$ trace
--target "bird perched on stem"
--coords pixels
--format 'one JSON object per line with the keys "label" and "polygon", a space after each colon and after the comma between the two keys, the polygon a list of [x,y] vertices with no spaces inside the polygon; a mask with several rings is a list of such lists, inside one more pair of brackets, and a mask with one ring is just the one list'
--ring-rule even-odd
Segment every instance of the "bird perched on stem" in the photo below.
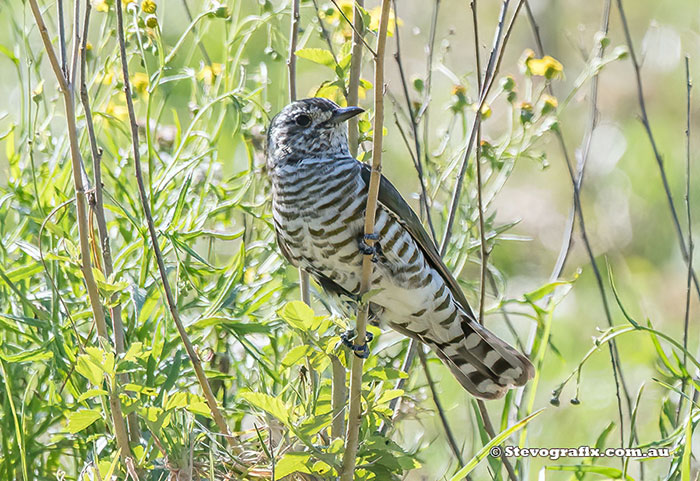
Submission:
{"label": "bird perched on stem", "polygon": [[375,227],[376,243],[371,249],[365,241],[363,225],[367,200],[370,168],[352,157],[348,146],[345,121],[363,111],[360,107],[341,107],[326,98],[310,98],[291,103],[273,118],[268,131],[267,144],[267,165],[272,187],[273,217],[280,249],[289,262],[309,272],[326,292],[336,297],[357,300],[360,287],[362,255],[370,253],[376,263],[371,280],[372,289],[376,292],[370,299],[372,313],[397,331],[428,345],[447,366],[465,389],[477,397],[487,399],[499,398],[510,388],[524,385],[534,374],[533,366],[527,358],[478,323],[459,285],[443,262],[435,246],[416,215],[397,190],[385,177],[381,178]]}

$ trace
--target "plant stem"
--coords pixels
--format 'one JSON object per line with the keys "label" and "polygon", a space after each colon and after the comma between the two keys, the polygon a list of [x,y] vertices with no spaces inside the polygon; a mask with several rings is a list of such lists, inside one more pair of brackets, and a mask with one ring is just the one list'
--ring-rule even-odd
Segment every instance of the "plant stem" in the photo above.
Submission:
{"label": "plant stem", "polygon": [[651,145],[654,157],[658,166],[661,180],[670,211],[673,223],[677,236],[682,256],[686,264],[690,265],[691,275],[698,296],[700,297],[700,285],[690,262],[689,252],[684,239],[677,212],[668,181],[662,157],[658,149],[651,127],[647,113],[641,77],[641,69],[634,48],[626,16],[623,7],[622,0],[617,0],[617,4],[620,15],[632,65],[634,70],[641,116],[641,121]]}
{"label": "plant stem", "polygon": [[[685,59],[686,85],[686,128],[685,132],[686,142],[686,177],[685,204],[686,208],[688,232],[687,231],[688,247],[688,264],[684,320],[683,343],[683,349],[687,351],[689,324],[691,284],[692,282],[692,269],[694,248],[694,244],[692,234],[692,221],[690,197],[690,185],[691,171],[690,167],[691,147],[690,139],[691,125],[691,97],[692,83],[690,75],[689,57],[686,55]],[[682,409],[684,397],[682,395],[679,400],[677,411],[676,422],[678,423]],[[683,377],[681,391],[684,392],[687,384],[687,379]],[[687,361],[687,355],[685,351],[683,354],[683,366],[685,366]]]}
{"label": "plant stem", "polygon": [[297,100],[296,75],[296,57],[295,53],[298,39],[299,23],[300,16],[299,12],[300,4],[300,0],[292,0],[292,6],[290,32],[290,41],[287,61],[288,75],[289,99],[293,102]]}
{"label": "plant stem", "polygon": [[401,55],[400,36],[398,21],[398,13],[396,7],[396,0],[393,0],[394,18],[394,30],[396,38],[396,51],[394,55],[399,71],[402,89],[408,112],[411,125],[411,129],[414,142],[415,153],[412,157],[416,169],[421,190],[420,195],[421,209],[425,212],[426,220],[433,240],[437,245],[437,238],[433,224],[429,202],[424,179],[420,142],[418,135],[418,122],[409,96],[408,85],[405,74]]}
{"label": "plant stem", "polygon": [[[361,13],[360,8],[364,6],[364,0],[356,0],[356,4],[353,10],[353,34],[351,56],[351,63],[349,75],[347,97],[347,104],[350,106],[357,106],[359,99],[359,84],[362,67],[362,61],[363,51],[362,46],[364,31],[364,26]],[[348,139],[351,155],[357,157],[359,142],[358,118],[354,117],[348,120]],[[376,84],[374,88],[380,88]]]}
{"label": "plant stem", "polygon": [[189,338],[180,318],[168,278],[153,219],[143,180],[139,149],[138,130],[133,104],[125,45],[122,6],[121,2],[117,2],[117,18],[118,22],[117,31],[123,78],[125,95],[131,131],[131,137],[134,159],[134,164],[140,198],[146,220],[167,302],[172,317],[191,362],[209,408],[220,432],[230,440],[231,436],[223,416],[219,408],[199,358]]}
{"label": "plant stem", "polygon": [[[36,0],[28,0],[49,60],[59,85],[64,102],[76,199],[76,207],[81,257],[81,267],[98,335],[108,342],[108,333],[102,304],[99,295],[99,291],[92,270],[88,228],[87,203],[83,174],[82,161],[80,152],[74,101],[74,83],[68,81],[68,75],[61,66],[51,43],[49,34]],[[108,396],[114,427],[114,432],[121,457],[123,461],[132,456],[128,436],[116,385],[110,385]],[[77,41],[78,26],[74,26]],[[60,33],[59,38],[63,38],[64,34]],[[62,62],[65,66],[65,57]]]}
{"label": "plant stem", "polygon": [[[428,385],[432,394],[433,401],[435,405],[443,427],[447,427],[448,423],[446,415],[438,396],[434,381],[429,371],[425,354],[420,346],[417,350],[418,355],[425,374]],[[464,461],[454,435],[450,429],[446,429],[446,434],[449,445],[459,464],[460,468],[464,466]]]}
{"label": "plant stem", "polygon": [[[367,236],[373,234],[375,222],[381,173],[382,148],[383,140],[384,92],[384,54],[386,45],[387,31],[391,0],[382,0],[376,54],[374,58],[375,66],[374,84],[375,88],[372,163],[365,216],[364,232]],[[342,468],[340,477],[340,481],[352,481],[354,476],[356,457],[359,441],[359,430],[361,423],[361,400],[363,359],[358,356],[352,356],[352,367],[350,381],[350,396],[348,415],[348,422]],[[356,342],[362,346],[365,342],[369,305],[367,301],[361,300],[358,307],[356,331]],[[363,255],[360,289],[360,299],[366,294],[370,288],[373,265],[370,254]],[[365,240],[371,246],[375,244],[372,239]]]}
{"label": "plant stem", "polygon": [[[105,278],[109,279],[114,271],[109,236],[106,225],[103,197],[103,190],[101,168],[101,161],[102,153],[97,144],[86,79],[87,66],[86,55],[91,9],[91,0],[86,0],[83,28],[83,37],[80,46],[80,97],[84,112],[89,141],[91,149],[93,172],[94,194],[89,198],[91,210],[96,216]],[[121,316],[121,305],[118,301],[118,297],[115,292],[110,301],[113,305],[110,309],[116,354],[121,354],[125,352],[126,345],[125,340],[125,331]],[[128,419],[130,438],[132,442],[139,442],[140,434],[136,413],[132,412],[127,418]],[[128,375],[120,375],[120,382],[124,384],[129,382]]]}
{"label": "plant stem", "polygon": [[[470,135],[465,146],[465,151],[450,205],[446,226],[440,248],[440,254],[444,256],[450,241],[452,229],[456,215],[461,194],[463,181],[467,169],[468,163],[480,124],[481,118],[478,114],[482,109],[493,84],[494,79],[499,69],[507,43],[518,15],[519,11],[525,0],[519,0],[512,17],[504,33],[506,11],[510,0],[504,0],[502,6],[493,46],[490,55],[488,64],[479,98],[479,102],[471,129]],[[502,42],[500,39],[502,34]]]}
{"label": "plant stem", "polygon": [[[574,169],[571,161],[563,134],[561,129],[557,127],[554,131],[562,152],[573,189],[573,206],[578,216],[578,221],[582,239],[594,274],[608,325],[612,327],[613,323],[604,284],[587,232],[580,199],[580,188],[582,176],[582,168],[578,175],[574,173]],[[624,395],[628,411],[632,413],[632,400],[624,378],[616,342],[612,341],[608,346],[611,364],[616,391],[618,414],[620,421],[620,445],[624,447],[624,416],[622,402],[622,395]],[[531,11],[529,9],[528,18],[532,26],[540,56],[544,55],[544,49],[537,25]],[[609,6],[605,6],[603,24],[607,28],[609,13]],[[547,88],[549,93],[553,95],[552,85],[548,83]],[[636,438],[636,427],[632,428]],[[558,260],[555,270],[559,264]]]}

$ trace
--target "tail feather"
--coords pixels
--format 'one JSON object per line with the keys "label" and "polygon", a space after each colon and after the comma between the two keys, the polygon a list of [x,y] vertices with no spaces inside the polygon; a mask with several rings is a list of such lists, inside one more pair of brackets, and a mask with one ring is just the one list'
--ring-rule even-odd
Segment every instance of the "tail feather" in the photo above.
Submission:
{"label": "tail feather", "polygon": [[462,386],[476,397],[487,399],[494,399],[502,397],[510,388],[525,385],[534,375],[534,368],[528,359],[512,347],[482,326],[465,315],[461,315],[460,323],[464,336],[459,342],[441,343],[430,342],[426,339],[438,356],[450,369]]}

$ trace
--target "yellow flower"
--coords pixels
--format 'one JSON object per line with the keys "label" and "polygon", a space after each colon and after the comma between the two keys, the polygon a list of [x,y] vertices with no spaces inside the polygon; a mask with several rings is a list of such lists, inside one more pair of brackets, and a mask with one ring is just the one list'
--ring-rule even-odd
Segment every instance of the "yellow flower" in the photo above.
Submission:
{"label": "yellow flower", "polygon": [[[320,13],[325,22],[335,25],[337,25],[341,20],[347,24],[338,10],[334,5],[333,5],[321,12]],[[354,2],[351,0],[340,0],[336,2],[340,8],[342,12],[348,19],[352,20],[353,14],[353,10]]]}
{"label": "yellow flower", "polygon": [[257,276],[257,272],[254,268],[250,267],[251,268],[246,269],[244,275],[244,283],[247,284],[252,284],[255,280]]}
{"label": "yellow flower", "polygon": [[541,110],[542,114],[546,114],[550,112],[555,111],[558,105],[558,102],[556,98],[545,94],[542,99],[542,106]]}
{"label": "yellow flower", "polygon": [[141,6],[142,11],[148,14],[152,14],[156,12],[157,6],[155,2],[151,0],[144,0]]}
{"label": "yellow flower", "polygon": [[93,46],[91,42],[87,41],[85,47],[86,47],[86,51],[91,51],[93,50]]}
{"label": "yellow flower", "polygon": [[122,4],[125,6],[127,6],[132,3],[136,3],[136,0],[122,0]]}
{"label": "yellow flower", "polygon": [[203,80],[207,85],[212,85],[215,79],[221,74],[222,70],[222,64],[218,63],[212,63],[211,66],[207,65],[202,68],[197,74],[197,79],[201,81]]}
{"label": "yellow flower", "polygon": [[340,13],[336,7],[334,6],[326,11],[326,21],[333,25],[340,25],[340,30],[336,36],[336,40],[342,43],[351,39],[353,35],[353,30],[350,24],[344,19],[346,18],[352,21],[353,17],[354,2],[351,0],[342,0],[337,3],[345,18]]}
{"label": "yellow flower", "polygon": [[108,12],[109,10],[110,2],[106,0],[92,0],[92,5],[95,10],[99,12]]}
{"label": "yellow flower", "polygon": [[[371,30],[378,30],[381,14],[381,6],[378,6],[368,12],[371,18],[370,27]],[[394,20],[394,15],[393,10],[390,13],[387,28],[387,33],[389,36],[393,36],[395,23]],[[400,27],[403,23],[399,17],[396,22]]]}
{"label": "yellow flower", "polygon": [[466,94],[466,89],[467,88],[462,85],[454,85],[452,89],[452,95],[461,96],[467,95]]}
{"label": "yellow flower", "polygon": [[110,71],[106,71],[108,72],[104,72],[101,80],[101,84],[108,85],[112,84],[113,80],[114,77],[112,72]]}
{"label": "yellow flower", "polygon": [[529,58],[526,63],[528,73],[535,76],[543,76],[548,79],[558,78],[562,76],[563,72],[563,67],[561,63],[552,57],[547,55],[540,59],[534,58]]}
{"label": "yellow flower", "polygon": [[127,108],[123,105],[119,105],[112,101],[110,101],[107,106],[105,113],[117,119],[122,121],[126,120],[127,116],[128,116],[128,112]]}
{"label": "yellow flower", "polygon": [[524,50],[518,62],[521,70],[524,73],[529,73],[528,64],[531,60],[535,58],[535,54],[533,50],[528,48]]}
{"label": "yellow flower", "polygon": [[520,119],[521,123],[525,124],[531,122],[534,115],[533,108],[532,104],[528,102],[521,102],[520,107]]}
{"label": "yellow flower", "polygon": [[[488,119],[491,115],[492,114],[492,110],[488,104],[484,103],[482,106],[481,111],[480,110],[482,120]],[[478,107],[476,103],[473,107],[474,111],[476,111]]]}
{"label": "yellow flower", "polygon": [[134,90],[140,93],[145,93],[149,85],[149,80],[148,76],[144,73],[140,72],[137,72],[133,74],[131,81]]}
{"label": "yellow flower", "polygon": [[158,27],[158,21],[156,16],[151,14],[146,17],[146,23],[147,27],[154,29]]}

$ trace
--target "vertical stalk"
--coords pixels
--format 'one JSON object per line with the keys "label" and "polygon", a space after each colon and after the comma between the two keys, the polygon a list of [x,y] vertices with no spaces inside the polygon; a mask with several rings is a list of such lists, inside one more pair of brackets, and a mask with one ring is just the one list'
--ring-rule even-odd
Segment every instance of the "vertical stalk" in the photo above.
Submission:
{"label": "vertical stalk", "polygon": [[[376,54],[374,58],[375,68],[374,84],[375,88],[372,163],[365,217],[364,231],[366,235],[373,235],[381,174],[382,146],[383,142],[384,86],[384,55],[386,44],[388,22],[391,0],[382,0],[380,21],[377,42]],[[363,359],[357,356],[353,356],[350,383],[350,397],[348,423],[342,469],[340,477],[340,481],[352,481],[354,476],[356,457],[359,441],[359,430],[361,423],[361,395]],[[356,342],[361,345],[365,343],[369,304],[365,301],[361,301],[358,308],[356,331]],[[362,272],[360,286],[360,294],[361,298],[369,291],[373,266],[370,255],[363,255]],[[366,239],[369,246],[374,245],[374,240]]]}
{"label": "vertical stalk", "polygon": [[[287,61],[288,73],[288,77],[289,97],[291,103],[297,100],[296,69],[296,57],[295,53],[298,40],[300,12],[299,14],[300,4],[300,0],[292,0],[292,7],[290,27],[290,41]],[[300,268],[299,271],[299,284],[300,294],[303,302],[310,306],[310,281],[309,274]]]}
{"label": "vertical stalk", "polygon": [[220,410],[199,358],[190,340],[179,315],[168,277],[158,239],[143,178],[139,147],[138,130],[132,98],[125,43],[123,15],[121,2],[117,2],[116,6],[118,26],[117,33],[124,86],[124,91],[127,107],[131,133],[131,140],[133,152],[135,173],[137,181],[140,200],[144,211],[152,244],[165,294],[167,303],[172,317],[192,365],[208,406],[220,432],[230,440],[231,436],[223,416]]}
{"label": "vertical stalk", "polygon": [[[87,199],[83,175],[82,160],[79,148],[79,142],[74,101],[74,82],[68,80],[68,73],[61,66],[52,45],[46,25],[36,0],[29,0],[30,6],[49,60],[59,85],[64,102],[76,199],[77,218],[81,259],[81,268],[98,336],[108,341],[107,327],[102,304],[99,295],[99,291],[92,270],[87,211]],[[122,460],[130,459],[131,453],[125,420],[122,413],[115,380],[109,383],[110,390],[108,396],[116,440]],[[62,56],[62,64],[65,65],[65,44],[63,39]],[[76,36],[76,41],[80,41],[77,35],[78,26],[75,24]],[[64,33],[60,32],[59,38],[64,38]],[[75,79],[75,71],[70,74]],[[79,5],[76,1],[76,10]]]}
{"label": "vertical stalk", "polygon": [[[114,271],[109,236],[106,225],[106,220],[103,199],[103,191],[101,171],[101,152],[97,144],[89,98],[86,79],[87,66],[86,55],[91,9],[91,0],[85,0],[85,13],[83,27],[83,37],[80,46],[80,97],[85,117],[92,157],[94,192],[89,199],[91,209],[94,213],[96,218],[105,277],[109,279]],[[116,354],[125,353],[125,332],[121,316],[121,305],[117,300],[116,292],[111,299],[113,306],[110,310]],[[128,415],[129,430],[131,442],[138,442],[140,437],[137,417],[135,412]],[[119,377],[122,384],[129,382],[128,375],[125,374]]]}
{"label": "vertical stalk", "polygon": [[[347,102],[348,106],[357,106],[359,98],[359,84],[361,72],[363,48],[362,48],[364,29],[361,12],[358,7],[364,7],[364,0],[355,0],[355,7],[353,10],[353,33],[351,65],[349,75]],[[356,116],[348,120],[348,139],[351,155],[357,157],[359,136],[358,123],[359,119]],[[375,89],[382,88],[375,83]]]}

